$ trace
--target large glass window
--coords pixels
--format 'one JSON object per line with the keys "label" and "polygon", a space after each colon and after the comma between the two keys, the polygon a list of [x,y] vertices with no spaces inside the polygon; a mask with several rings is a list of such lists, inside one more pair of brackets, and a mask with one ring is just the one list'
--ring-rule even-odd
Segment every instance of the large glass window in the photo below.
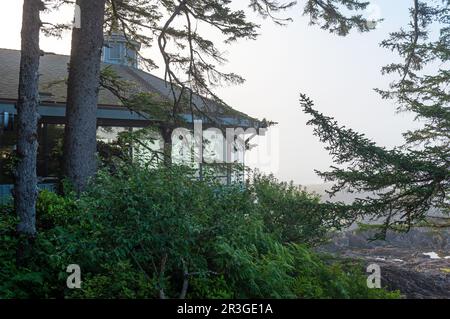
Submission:
{"label": "large glass window", "polygon": [[[62,176],[63,145],[64,125],[41,122],[38,127],[38,143],[37,166],[37,174],[40,183],[52,183]],[[13,158],[17,142],[17,128],[15,124],[15,118],[12,114],[8,114],[8,118],[6,118],[4,113],[0,113],[0,184],[14,184],[13,171]],[[105,157],[112,154],[114,155],[116,150],[116,144],[120,132],[129,131],[129,127],[99,127],[97,131],[98,147],[99,154]]]}
{"label": "large glass window", "polygon": [[111,144],[117,142],[119,137],[119,134],[123,132],[127,132],[131,129],[127,127],[107,126],[99,126],[97,129],[97,140],[106,143]]}
{"label": "large glass window", "polygon": [[60,124],[56,124],[40,123],[38,131],[39,142],[37,164],[37,174],[41,182],[50,181],[62,176],[62,150],[64,129],[64,125]]}
{"label": "large glass window", "polygon": [[[193,169],[197,167],[199,176],[213,175],[224,183],[243,181],[243,166],[245,149],[238,143],[234,143],[232,150],[232,163],[224,163],[225,148],[222,133],[208,130],[204,132],[203,158],[205,162],[200,165],[194,161],[195,157],[195,152],[193,136],[187,129],[184,135],[181,131],[172,136],[172,161],[177,164],[192,165]],[[98,152],[102,161],[107,162],[116,157],[125,157],[125,155],[131,155],[134,160],[147,162],[161,157],[164,144],[160,134],[156,131],[149,129],[140,129],[127,127],[101,126],[97,128]],[[40,122],[38,128],[38,140],[37,173],[40,183],[52,183],[62,176],[63,145],[64,125],[48,123]],[[14,180],[12,170],[14,162],[13,158],[17,142],[17,129],[14,116],[0,112],[0,184],[13,184]],[[119,146],[117,142],[121,132],[133,132],[137,140],[129,143],[129,154],[124,153],[124,148]]]}
{"label": "large glass window", "polygon": [[13,183],[13,174],[12,170],[13,160],[13,155],[16,148],[17,138],[17,128],[15,124],[15,117],[9,113],[5,112],[0,114],[0,184],[9,184]]}

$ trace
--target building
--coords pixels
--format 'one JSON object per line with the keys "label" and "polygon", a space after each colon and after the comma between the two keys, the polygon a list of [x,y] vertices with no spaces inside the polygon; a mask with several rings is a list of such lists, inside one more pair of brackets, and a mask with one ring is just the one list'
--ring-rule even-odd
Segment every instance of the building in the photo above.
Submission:
{"label": "building", "polygon": [[[65,120],[65,110],[69,56],[47,53],[40,59],[40,81],[39,130],[38,167],[37,171],[41,187],[51,187],[57,177],[57,164],[55,151],[62,138]],[[15,125],[15,120],[20,60],[20,51],[0,48],[0,196],[9,195],[12,188],[13,180],[10,168],[10,159],[15,147],[17,129]],[[97,135],[98,139],[106,143],[110,143],[117,139],[117,134],[122,131],[132,131],[151,126],[157,128],[160,132],[156,146],[162,148],[165,143],[170,143],[175,146],[176,139],[171,136],[174,129],[173,125],[162,119],[147,113],[132,111],[123,105],[119,97],[106,89],[100,89],[97,113],[98,131]],[[136,43],[132,46],[128,45],[125,38],[117,33],[105,37],[105,44],[102,56],[102,69],[109,68],[122,80],[132,84],[133,93],[149,93],[170,104],[173,99],[171,88],[167,82],[139,68],[138,51],[140,46]],[[224,105],[219,104],[198,95],[193,95],[193,100],[201,112],[194,113],[186,112],[179,115],[184,119],[186,128],[192,128],[192,120],[202,120],[204,130],[210,127],[218,127],[222,130],[227,128],[258,129],[265,127],[265,123]],[[232,179],[229,172],[220,177],[229,183]],[[203,165],[199,165],[200,172]]]}

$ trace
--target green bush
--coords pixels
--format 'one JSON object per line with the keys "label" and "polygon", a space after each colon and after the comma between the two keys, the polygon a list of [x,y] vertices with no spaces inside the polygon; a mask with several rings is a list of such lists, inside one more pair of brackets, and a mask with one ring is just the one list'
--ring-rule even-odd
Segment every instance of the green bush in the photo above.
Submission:
{"label": "green bush", "polygon": [[333,227],[339,224],[339,217],[334,214],[330,214],[320,206],[320,196],[312,194],[291,183],[280,182],[271,175],[266,175],[256,174],[253,178],[251,186],[256,200],[256,209],[262,218],[267,229],[271,233],[275,234],[279,240],[285,243],[302,243],[312,245],[317,245],[323,241],[327,232]]}
{"label": "green bush", "polygon": [[75,200],[69,196],[63,197],[58,195],[53,192],[46,190],[42,190],[39,194],[36,206],[37,228],[41,230],[51,229],[58,225],[64,225],[67,223],[71,223],[78,214]]}
{"label": "green bush", "polygon": [[83,279],[82,290],[74,290],[71,294],[71,298],[88,298],[92,299],[97,298],[105,299],[116,298],[128,298],[126,299],[147,298],[153,296],[155,293],[155,283],[147,278],[145,274],[141,272],[136,272],[135,268],[130,263],[130,261],[123,261],[116,263],[108,263],[102,266],[100,271],[96,273],[90,273]]}
{"label": "green bush", "polygon": [[[396,297],[380,289],[376,294],[367,288],[360,266],[325,262],[300,243],[306,244],[327,230],[318,216],[310,213],[306,206],[313,207],[318,198],[276,182],[272,177],[260,177],[244,190],[241,186],[225,186],[211,180],[197,180],[193,171],[180,167],[154,169],[135,165],[119,167],[114,172],[100,171],[88,191],[78,199],[46,192],[40,192],[38,203],[38,222],[39,232],[34,245],[33,255],[26,267],[16,267],[14,260],[17,241],[14,232],[16,222],[12,208],[3,208],[0,217],[0,298],[159,298],[163,296],[171,298],[350,298]],[[66,267],[70,264],[80,264],[82,275],[82,289],[69,290],[65,285],[67,276]],[[276,221],[269,216],[277,216]]]}
{"label": "green bush", "polygon": [[368,289],[366,281],[368,276],[363,271],[363,266],[360,262],[351,260],[340,260],[333,257],[324,255],[320,257],[312,253],[304,247],[298,246],[293,246],[296,252],[293,254],[295,257],[294,265],[298,273],[293,282],[293,289],[296,295],[305,298],[330,298],[347,299],[351,298],[356,299],[395,299],[400,297],[399,292],[391,292],[381,289]]}
{"label": "green bush", "polygon": [[63,236],[66,232],[66,225],[72,221],[67,217],[77,214],[76,206],[73,200],[45,191],[39,193],[37,208],[37,216],[38,234],[33,243],[33,253],[28,259],[27,265],[19,267],[16,264],[16,253],[19,242],[15,229],[17,220],[12,206],[0,206],[0,298],[52,298],[64,296],[64,287],[66,275],[65,268],[68,264],[64,260],[68,253],[65,249]]}

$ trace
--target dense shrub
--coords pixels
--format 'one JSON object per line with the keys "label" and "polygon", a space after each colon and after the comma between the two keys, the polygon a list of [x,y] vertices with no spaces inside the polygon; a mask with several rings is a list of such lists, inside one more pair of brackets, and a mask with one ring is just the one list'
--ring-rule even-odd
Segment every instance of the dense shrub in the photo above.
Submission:
{"label": "dense shrub", "polygon": [[367,275],[363,271],[363,266],[359,261],[351,260],[338,260],[333,257],[324,255],[319,256],[313,253],[304,247],[299,246],[295,246],[295,258],[294,265],[298,272],[294,279],[293,290],[297,296],[304,298],[333,298],[346,299],[350,298],[369,299],[387,298],[390,299],[399,298],[399,292],[388,292],[382,289],[367,289]]}
{"label": "dense shrub", "polygon": [[266,175],[256,174],[253,178],[251,186],[257,201],[257,213],[261,216],[268,231],[276,235],[279,240],[286,243],[298,243],[313,244],[317,245],[323,241],[327,232],[334,227],[339,227],[340,223],[339,216],[331,214],[320,205],[320,196],[310,193],[292,183],[280,182],[271,175]]}
{"label": "dense shrub", "polygon": [[36,206],[37,224],[38,229],[42,230],[51,229],[58,225],[62,226],[68,223],[72,223],[76,218],[78,214],[76,202],[73,198],[69,196],[63,197],[59,196],[53,192],[46,190],[42,190],[39,195]]}
{"label": "dense shrub", "polygon": [[[56,297],[77,298],[258,298],[347,298],[396,297],[382,290],[373,293],[365,285],[365,280],[359,266],[325,262],[304,246],[327,229],[317,216],[310,214],[307,208],[317,202],[317,198],[303,192],[298,193],[284,184],[278,184],[273,178],[259,177],[249,187],[225,186],[210,180],[198,181],[187,168],[158,169],[133,166],[119,168],[112,174],[102,170],[88,191],[78,199],[42,191],[38,199],[39,233],[34,245],[34,252],[27,267],[17,268],[14,261],[17,242],[14,234],[15,220],[12,208],[4,207],[0,216],[0,298]],[[78,264],[82,268],[82,289],[65,289],[66,267],[70,264]]]}

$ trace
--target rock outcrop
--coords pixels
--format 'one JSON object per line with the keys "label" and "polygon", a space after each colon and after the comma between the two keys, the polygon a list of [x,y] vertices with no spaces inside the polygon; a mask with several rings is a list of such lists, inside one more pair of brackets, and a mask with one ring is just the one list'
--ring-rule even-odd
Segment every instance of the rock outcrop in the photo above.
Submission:
{"label": "rock outcrop", "polygon": [[334,235],[330,243],[319,248],[320,251],[331,253],[340,257],[354,258],[363,260],[366,265],[377,263],[381,269],[381,278],[382,286],[392,290],[399,290],[407,298],[450,298],[450,227],[417,227],[406,233],[389,232],[385,241],[369,241],[375,234],[377,230],[373,229],[364,230],[358,229],[348,231]]}

